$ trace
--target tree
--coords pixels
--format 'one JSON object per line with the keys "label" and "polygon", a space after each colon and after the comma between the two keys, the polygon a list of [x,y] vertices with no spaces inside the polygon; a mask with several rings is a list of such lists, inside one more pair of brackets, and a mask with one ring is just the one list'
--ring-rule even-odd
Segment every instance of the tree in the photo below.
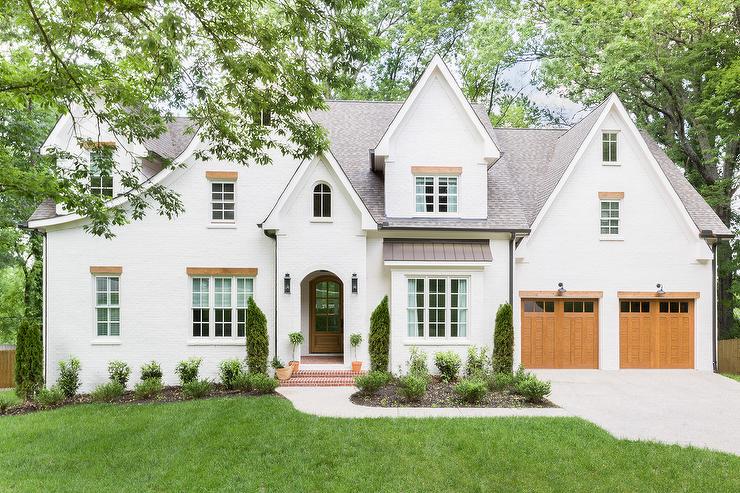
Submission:
{"label": "tree", "polygon": [[[702,0],[617,0],[610,2],[584,2],[576,0],[554,0],[546,2],[527,2],[532,20],[544,26],[543,59],[539,76],[544,88],[563,91],[568,98],[591,106],[615,92],[638,121],[665,148],[668,155],[683,168],[688,179],[700,192],[727,226],[737,231],[737,216],[732,209],[732,199],[738,188],[738,171],[740,167],[740,114],[737,109],[740,98],[740,58],[740,11],[735,0]],[[737,274],[740,265],[737,245],[724,242],[718,247],[720,308],[719,315],[720,336],[727,337],[733,329],[733,307],[738,303],[732,293],[740,292]]]}
{"label": "tree", "polygon": [[266,374],[269,351],[269,342],[266,317],[251,297],[249,298],[247,310],[246,337],[247,365],[250,373],[259,373]]}
{"label": "tree", "polygon": [[495,320],[494,339],[492,362],[494,373],[512,373],[513,369],[513,360],[514,338],[513,317],[512,306],[507,303],[500,305],[497,311]]}
{"label": "tree", "polygon": [[15,374],[16,391],[18,395],[26,399],[30,399],[34,397],[38,391],[43,385],[43,352],[42,343],[41,324],[31,319],[24,319],[21,323],[18,330],[16,351]]}
{"label": "tree", "polygon": [[[302,117],[306,111],[322,107],[324,93],[350,84],[349,71],[376,50],[360,12],[365,0],[300,0],[255,2],[240,0],[226,0],[216,3],[203,0],[138,0],[120,3],[103,0],[8,0],[1,5],[0,40],[5,50],[0,66],[0,105],[20,112],[29,103],[61,113],[80,106],[96,123],[109,127],[120,139],[137,142],[161,134],[175,113],[188,113],[208,147],[199,156],[211,155],[244,164],[268,164],[273,149],[298,158],[310,157],[328,145],[320,127]],[[88,165],[80,157],[65,155],[58,149],[51,157],[66,157],[74,163],[67,171],[51,165],[27,177],[18,169],[0,173],[0,194],[19,194],[32,187],[41,186],[68,210],[90,218],[92,233],[111,236],[111,226],[141,218],[154,204],[160,214],[171,216],[183,210],[178,196],[160,185],[146,186],[136,172],[120,169],[115,162],[107,163],[105,171],[118,176],[130,199],[126,210],[106,207],[104,200],[87,192]]]}
{"label": "tree", "polygon": [[390,328],[390,317],[388,303],[388,298],[386,295],[372,313],[370,322],[369,339],[369,351],[371,362],[371,371],[388,371],[389,364]]}

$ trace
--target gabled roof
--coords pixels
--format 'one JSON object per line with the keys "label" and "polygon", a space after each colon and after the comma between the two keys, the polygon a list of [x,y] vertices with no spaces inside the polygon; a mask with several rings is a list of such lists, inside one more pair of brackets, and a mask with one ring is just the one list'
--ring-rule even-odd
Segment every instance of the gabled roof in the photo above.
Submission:
{"label": "gabled roof", "polygon": [[[502,155],[488,170],[488,217],[483,219],[429,218],[387,218],[385,214],[383,175],[372,171],[369,162],[369,150],[375,148],[402,107],[403,102],[347,101],[327,101],[327,110],[310,112],[309,117],[327,130],[330,143],[330,152],[374,220],[384,228],[417,229],[486,230],[526,231],[531,227],[606,106],[608,100],[597,107],[570,129],[529,129],[493,128],[482,106],[473,103],[471,107],[481,126],[493,140]],[[684,176],[682,172],[645,132],[641,132],[649,152],[654,158],[691,219],[699,231],[710,231],[717,236],[733,236],[729,230]],[[189,134],[182,139],[177,135],[187,127],[187,119],[171,127],[166,138],[147,144],[152,152],[173,154],[184,141],[188,143],[193,139]],[[56,212],[52,201],[43,201],[30,220],[36,221],[55,217]]]}
{"label": "gabled roof", "polygon": [[390,140],[396,130],[403,121],[419,96],[423,91],[434,74],[438,74],[444,79],[455,98],[461,106],[476,130],[483,140],[484,157],[489,163],[500,157],[500,152],[492,138],[474,111],[470,103],[464,95],[459,85],[455,80],[450,70],[439,55],[435,55],[393,118],[384,131],[383,135],[374,148],[376,155],[385,156],[389,155]]}
{"label": "gabled roof", "polygon": [[193,139],[195,135],[196,128],[192,128],[192,120],[186,117],[176,117],[172,122],[167,122],[167,128],[166,132],[155,138],[145,140],[142,144],[150,153],[153,153],[164,159],[174,159],[180,155],[188,146]]}

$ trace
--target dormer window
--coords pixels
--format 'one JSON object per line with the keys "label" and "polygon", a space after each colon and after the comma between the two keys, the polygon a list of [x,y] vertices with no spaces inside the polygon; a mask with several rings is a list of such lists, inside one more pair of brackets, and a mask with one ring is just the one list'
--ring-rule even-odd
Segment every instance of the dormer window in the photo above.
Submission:
{"label": "dormer window", "polygon": [[415,176],[415,201],[417,213],[456,213],[458,209],[458,176]]}
{"label": "dormer window", "polygon": [[604,163],[614,164],[618,162],[617,147],[617,139],[618,133],[614,131],[604,131],[602,134],[602,159]]}
{"label": "dormer window", "polygon": [[328,184],[320,183],[315,186],[313,192],[313,218],[331,218],[331,190]]}
{"label": "dormer window", "polygon": [[89,168],[90,184],[90,193],[96,195],[106,198],[113,197],[113,179],[109,171],[112,167],[113,154],[112,149],[105,147],[98,147],[90,150]]}

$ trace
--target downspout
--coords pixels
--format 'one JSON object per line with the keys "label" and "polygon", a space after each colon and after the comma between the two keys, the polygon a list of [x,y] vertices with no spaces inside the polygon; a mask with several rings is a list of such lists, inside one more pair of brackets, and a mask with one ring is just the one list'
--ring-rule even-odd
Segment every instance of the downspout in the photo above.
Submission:
{"label": "downspout", "polygon": [[47,235],[45,231],[43,231],[43,250],[42,273],[43,293],[42,300],[43,304],[42,315],[42,326],[44,370],[44,382],[47,382],[47,369],[48,365],[47,361],[48,347],[48,297],[47,293],[48,289],[48,271],[47,267],[48,251]]}
{"label": "downspout", "polygon": [[514,247],[515,235],[513,232],[510,234],[509,247],[509,303],[513,308],[513,275]]}
{"label": "downspout", "polygon": [[277,306],[278,302],[278,252],[277,235],[275,232],[271,232],[267,230],[263,230],[264,234],[274,240],[274,315],[274,351],[273,355],[277,357],[277,344],[278,310]]}
{"label": "downspout", "polygon": [[713,257],[712,258],[712,337],[712,347],[713,369],[714,373],[718,372],[717,349],[718,344],[717,339],[718,335],[717,326],[717,241],[712,246]]}

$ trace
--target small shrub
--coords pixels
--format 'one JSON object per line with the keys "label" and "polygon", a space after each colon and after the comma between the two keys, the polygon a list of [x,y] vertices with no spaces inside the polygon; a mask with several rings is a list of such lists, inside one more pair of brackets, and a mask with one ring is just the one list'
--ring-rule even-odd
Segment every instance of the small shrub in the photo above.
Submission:
{"label": "small shrub", "polygon": [[390,376],[386,371],[372,371],[364,375],[361,375],[355,378],[355,384],[361,392],[368,394],[373,394],[388,383]]}
{"label": "small shrub", "polygon": [[542,381],[537,378],[533,375],[531,375],[517,382],[516,387],[516,392],[524,397],[529,401],[539,403],[551,392],[551,386],[550,382]]}
{"label": "small shrub", "polygon": [[267,320],[264,314],[257,305],[251,296],[248,300],[246,330],[246,344],[248,368],[250,373],[260,373],[267,374],[267,364],[269,352],[269,341],[267,327]]}
{"label": "small shrub", "polygon": [[134,387],[134,394],[137,399],[150,399],[159,395],[163,389],[163,386],[160,378],[149,377],[143,380]]}
{"label": "small shrub", "polygon": [[371,316],[369,335],[369,351],[371,363],[371,370],[384,372],[388,371],[389,357],[390,321],[390,317],[388,303],[388,298],[386,295],[377,307],[376,307]]}
{"label": "small shrub", "polygon": [[427,364],[427,354],[421,349],[413,346],[410,348],[409,369],[409,374],[425,377],[425,379],[429,379],[429,372]]}
{"label": "small shrub", "polygon": [[128,364],[122,361],[110,361],[108,365],[108,369],[109,375],[111,382],[117,382],[125,389],[129,378],[131,373],[131,369]]}
{"label": "small shrub", "polygon": [[489,360],[486,347],[484,346],[479,349],[472,345],[468,350],[465,372],[467,376],[480,376],[484,375],[488,368],[488,362]]}
{"label": "small shrub", "polygon": [[488,388],[492,391],[498,391],[511,390],[514,385],[514,375],[510,373],[495,373],[487,377]]}
{"label": "small shrub", "polygon": [[513,349],[514,343],[513,314],[511,305],[507,303],[501,305],[497,311],[495,320],[494,337],[494,343],[492,359],[493,373],[511,373],[513,368]]}
{"label": "small shrub", "polygon": [[210,393],[212,386],[211,382],[206,379],[201,380],[193,380],[186,383],[182,385],[182,391],[185,396],[190,399],[197,399],[202,398],[206,396]]}
{"label": "small shrub", "polygon": [[112,381],[100,385],[94,389],[90,395],[93,401],[98,402],[110,402],[122,396],[125,390],[124,385],[117,381]]}
{"label": "small shrub", "polygon": [[424,376],[411,373],[399,379],[399,392],[407,401],[417,402],[423,397],[427,389],[427,380]]}
{"label": "small shrub", "polygon": [[18,402],[17,398],[11,395],[0,394],[0,413],[3,413],[10,408],[15,406]]}
{"label": "small shrub", "polygon": [[55,406],[63,402],[65,398],[65,394],[63,390],[59,387],[55,385],[49,388],[42,388],[37,394],[36,398],[36,402],[40,405],[45,408]]}
{"label": "small shrub", "polygon": [[186,360],[180,361],[175,368],[175,372],[179,377],[181,385],[184,385],[193,381],[197,380],[200,365],[202,361],[202,358],[192,357]]}
{"label": "small shrub", "polygon": [[227,389],[234,389],[236,380],[242,373],[242,362],[238,359],[229,359],[221,362],[219,366],[219,374],[221,382]]}
{"label": "small shrub", "polygon": [[76,394],[81,384],[79,377],[81,367],[80,362],[77,358],[72,357],[67,361],[59,361],[59,377],[57,383],[58,387],[63,393],[65,397],[71,398]]}
{"label": "small shrub", "polygon": [[141,366],[141,380],[154,379],[161,379],[163,375],[161,367],[156,361],[152,361]]}
{"label": "small shrub", "polygon": [[525,369],[523,365],[520,365],[517,370],[513,375],[513,383],[512,381],[513,386],[516,386],[519,382],[532,376],[532,374],[528,373]]}
{"label": "small shrub", "polygon": [[251,391],[253,388],[253,383],[252,374],[241,372],[235,376],[232,382],[232,389],[236,390],[245,391]]}
{"label": "small shrub", "polygon": [[453,351],[445,351],[443,352],[439,352],[435,354],[435,364],[441,375],[442,380],[449,382],[455,380],[459,373],[461,365],[461,359],[459,355]]}
{"label": "small shrub", "polygon": [[476,377],[472,377],[464,379],[454,386],[454,390],[464,402],[472,403],[476,403],[484,398],[488,390],[486,382],[482,378]]}
{"label": "small shrub", "polygon": [[281,369],[285,367],[284,363],[276,356],[271,360],[271,365],[273,369]]}
{"label": "small shrub", "polygon": [[277,387],[279,383],[278,379],[270,377],[265,374],[261,373],[253,373],[249,375],[252,389],[261,394],[266,394],[274,392]]}

